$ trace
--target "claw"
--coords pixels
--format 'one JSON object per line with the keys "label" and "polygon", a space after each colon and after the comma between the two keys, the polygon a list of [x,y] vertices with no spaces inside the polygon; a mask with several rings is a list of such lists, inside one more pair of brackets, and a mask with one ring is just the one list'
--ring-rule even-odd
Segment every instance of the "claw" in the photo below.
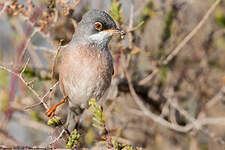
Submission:
{"label": "claw", "polygon": [[51,118],[54,116],[57,106],[56,105],[52,107],[45,112],[46,115]]}
{"label": "claw", "polygon": [[61,102],[53,106],[45,112],[46,115],[51,118],[54,116],[55,112],[57,107],[67,102],[68,100],[68,96],[66,96]]}

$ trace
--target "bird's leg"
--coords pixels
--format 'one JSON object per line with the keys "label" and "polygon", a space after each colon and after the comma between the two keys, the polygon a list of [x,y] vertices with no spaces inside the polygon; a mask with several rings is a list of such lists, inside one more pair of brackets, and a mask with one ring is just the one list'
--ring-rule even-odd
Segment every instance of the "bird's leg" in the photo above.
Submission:
{"label": "bird's leg", "polygon": [[55,112],[57,107],[67,102],[68,100],[68,96],[65,96],[67,97],[63,97],[65,98],[60,102],[57,104],[53,106],[45,112],[46,115],[51,118],[54,116]]}

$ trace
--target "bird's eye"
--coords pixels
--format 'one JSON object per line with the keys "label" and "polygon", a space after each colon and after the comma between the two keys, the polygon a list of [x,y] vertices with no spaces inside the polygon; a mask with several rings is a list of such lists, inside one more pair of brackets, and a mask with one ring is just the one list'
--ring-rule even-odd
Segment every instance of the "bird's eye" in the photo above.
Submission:
{"label": "bird's eye", "polygon": [[95,24],[95,28],[99,31],[103,28],[102,24],[100,22],[96,22]]}

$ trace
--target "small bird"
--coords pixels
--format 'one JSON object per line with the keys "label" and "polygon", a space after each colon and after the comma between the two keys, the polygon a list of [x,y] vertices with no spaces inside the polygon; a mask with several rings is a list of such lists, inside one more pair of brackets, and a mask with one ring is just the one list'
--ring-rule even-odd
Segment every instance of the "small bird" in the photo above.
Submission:
{"label": "small bird", "polygon": [[109,87],[111,83],[111,79],[114,72],[112,56],[109,50],[108,45],[113,35],[120,34],[118,35],[124,36],[126,33],[122,30],[118,28],[115,22],[109,14],[104,11],[96,10],[90,10],[84,15],[79,23],[71,41],[68,45],[61,50],[60,56],[53,70],[53,77],[59,80],[61,92],[63,93],[64,99],[58,104],[49,109],[46,113],[48,116],[53,117],[55,111],[58,106],[68,101],[69,103],[68,114],[67,118],[68,130],[71,131],[75,129],[78,122],[79,122],[79,118],[83,111],[88,107],[88,103],[91,98],[95,98],[96,100],[100,100],[106,91]]}

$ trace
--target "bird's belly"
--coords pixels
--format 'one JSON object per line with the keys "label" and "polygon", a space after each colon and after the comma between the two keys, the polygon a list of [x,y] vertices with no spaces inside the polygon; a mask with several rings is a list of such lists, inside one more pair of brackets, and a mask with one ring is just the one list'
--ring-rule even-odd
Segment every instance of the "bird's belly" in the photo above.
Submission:
{"label": "bird's belly", "polygon": [[71,101],[69,102],[74,106],[83,104],[87,105],[88,102],[90,98],[95,98],[98,100],[102,97],[109,86],[110,86],[112,74],[112,70],[111,66],[107,65],[110,63],[105,63],[100,60],[89,60],[91,59],[84,61],[80,61],[78,60],[74,62],[72,66],[68,66],[70,71],[71,76],[63,77],[62,80],[63,84],[65,93],[68,95]]}
{"label": "bird's belly", "polygon": [[[103,95],[105,91],[108,87],[110,83],[111,82],[104,80],[100,74],[98,78],[96,75],[92,75],[90,72],[89,74],[83,75],[81,78],[77,79],[70,79],[75,81],[72,82],[72,85],[70,86],[72,93],[70,93],[72,99],[76,99],[76,102],[78,102],[80,98],[81,101],[87,100],[91,98],[94,98],[99,99]],[[111,78],[110,76],[109,78]]]}

